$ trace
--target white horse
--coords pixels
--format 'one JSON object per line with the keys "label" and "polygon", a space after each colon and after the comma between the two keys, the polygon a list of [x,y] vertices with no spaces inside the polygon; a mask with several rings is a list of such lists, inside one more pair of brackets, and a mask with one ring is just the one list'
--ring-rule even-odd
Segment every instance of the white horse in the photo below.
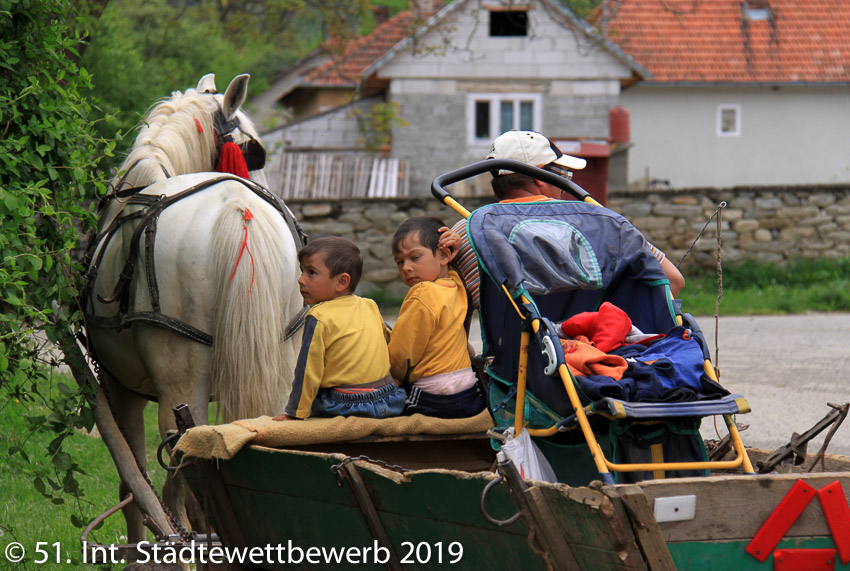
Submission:
{"label": "white horse", "polygon": [[[101,215],[98,238],[90,252],[86,313],[87,333],[112,410],[142,468],[145,464],[144,407],[149,400],[157,400],[160,437],[176,427],[171,407],[186,402],[197,424],[207,424],[210,399],[216,399],[222,421],[282,412],[288,396],[298,350],[293,339],[285,340],[285,329],[303,305],[298,288],[296,233],[281,213],[287,208],[255,183],[266,184],[261,170],[265,152],[260,149],[248,181],[233,175],[213,173],[224,140],[257,151],[259,137],[249,119],[239,110],[245,98],[249,75],[236,76],[222,96],[216,92],[213,74],[203,77],[197,86],[152,106]],[[162,498],[183,526],[188,527],[184,479],[168,476]],[[130,542],[145,539],[140,512],[132,507],[125,510]]]}

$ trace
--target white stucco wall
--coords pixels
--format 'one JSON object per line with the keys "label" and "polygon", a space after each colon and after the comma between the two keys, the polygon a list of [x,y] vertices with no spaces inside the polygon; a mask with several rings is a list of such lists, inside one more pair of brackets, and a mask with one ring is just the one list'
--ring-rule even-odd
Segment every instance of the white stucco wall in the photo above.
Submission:
{"label": "white stucco wall", "polygon": [[[623,91],[620,96],[622,105],[630,111],[632,148],[629,155],[629,181],[634,182],[644,178],[648,169],[650,179],[667,180],[674,188],[715,187],[730,187],[738,185],[780,185],[849,182],[850,178],[850,87],[662,87],[638,85]],[[740,105],[741,129],[739,136],[718,136],[717,131],[717,114],[719,105]]]}

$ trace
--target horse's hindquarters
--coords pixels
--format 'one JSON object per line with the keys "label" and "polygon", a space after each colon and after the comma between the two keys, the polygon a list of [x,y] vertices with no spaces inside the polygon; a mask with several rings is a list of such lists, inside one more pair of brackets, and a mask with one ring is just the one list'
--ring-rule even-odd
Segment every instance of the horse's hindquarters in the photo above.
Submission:
{"label": "horse's hindquarters", "polygon": [[[297,288],[295,242],[281,213],[239,181],[229,179],[179,199],[165,209],[139,232],[139,218],[127,223],[106,246],[93,290],[92,303],[94,316],[134,321],[119,333],[106,327],[90,327],[90,334],[98,357],[130,390],[154,394],[161,403],[191,396],[195,403],[209,398],[211,381],[214,377],[221,397],[246,401],[247,407],[230,406],[235,413],[273,414],[280,411],[287,394],[295,352],[291,342],[283,343],[283,329],[302,304]],[[174,196],[196,185],[213,182],[219,174],[177,176],[146,188],[144,194]],[[111,297],[134,243],[137,252],[135,269],[126,289],[126,311],[122,313],[120,299],[105,304],[101,299]],[[210,346],[164,326],[163,319],[215,339],[214,350],[221,355],[216,359]],[[256,388],[261,404],[253,401],[247,387]]]}

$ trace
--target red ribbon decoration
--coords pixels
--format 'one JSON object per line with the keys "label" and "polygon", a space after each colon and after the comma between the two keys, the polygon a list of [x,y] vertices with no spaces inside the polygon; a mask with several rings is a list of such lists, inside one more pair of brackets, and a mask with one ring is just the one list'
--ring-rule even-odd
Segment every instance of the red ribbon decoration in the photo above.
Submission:
{"label": "red ribbon decoration", "polygon": [[243,253],[247,250],[249,256],[251,261],[251,266],[252,276],[251,281],[246,299],[253,287],[254,281],[254,261],[253,256],[248,245],[248,222],[254,217],[250,210],[247,207],[243,219],[245,221],[244,232],[244,237],[238,258],[229,282],[232,282],[242,257]]}

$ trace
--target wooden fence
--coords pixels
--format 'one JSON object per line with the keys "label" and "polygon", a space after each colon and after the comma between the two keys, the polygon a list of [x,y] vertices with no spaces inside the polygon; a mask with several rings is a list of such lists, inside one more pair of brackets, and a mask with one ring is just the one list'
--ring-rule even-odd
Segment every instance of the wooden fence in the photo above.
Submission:
{"label": "wooden fence", "polygon": [[380,158],[363,154],[321,153],[289,153],[284,152],[274,156],[265,170],[271,191],[285,199],[320,199],[409,197],[409,174],[406,161],[393,158]]}

